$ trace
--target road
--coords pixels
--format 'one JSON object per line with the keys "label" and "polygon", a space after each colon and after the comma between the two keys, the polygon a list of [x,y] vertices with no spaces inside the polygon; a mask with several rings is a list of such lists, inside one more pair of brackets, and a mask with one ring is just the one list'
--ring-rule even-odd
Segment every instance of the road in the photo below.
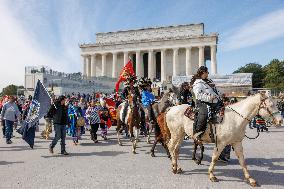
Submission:
{"label": "road", "polygon": [[[68,156],[59,155],[60,149],[59,143],[54,150],[55,154],[51,155],[48,150],[50,140],[41,139],[38,132],[34,149],[30,149],[26,143],[22,140],[18,134],[13,138],[13,144],[7,145],[3,138],[0,143],[0,188],[18,188],[23,189],[40,188],[47,189],[78,188],[82,189],[86,188],[148,188],[217,188],[250,188],[243,179],[243,173],[233,152],[229,164],[218,163],[215,169],[215,174],[221,181],[217,183],[212,183],[208,178],[207,172],[210,162],[213,145],[206,145],[205,155],[203,164],[198,166],[191,159],[192,143],[188,141],[184,141],[180,153],[180,159],[179,163],[184,172],[179,175],[174,175],[171,171],[170,160],[167,158],[163,148],[159,144],[156,153],[156,157],[151,157],[149,153],[151,145],[146,143],[144,137],[138,145],[137,154],[132,154],[129,140],[124,139],[124,146],[118,146],[115,136],[114,127],[109,132],[109,140],[103,142],[99,136],[100,142],[95,144],[91,142],[89,134],[84,135],[79,146],[74,146],[69,137],[67,141],[67,151],[71,154]],[[251,176],[255,178],[261,186],[261,188],[284,188],[284,127],[279,128],[270,128],[270,131],[262,133],[258,139],[254,140],[244,139],[244,150],[246,159]],[[256,131],[248,131],[248,135],[253,136]]]}

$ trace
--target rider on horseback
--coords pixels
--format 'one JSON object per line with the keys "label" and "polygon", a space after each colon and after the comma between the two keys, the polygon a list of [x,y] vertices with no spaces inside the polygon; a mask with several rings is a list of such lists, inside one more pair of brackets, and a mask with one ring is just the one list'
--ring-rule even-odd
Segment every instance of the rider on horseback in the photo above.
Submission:
{"label": "rider on horseback", "polygon": [[122,98],[125,102],[125,104],[122,115],[122,119],[124,122],[125,124],[125,120],[127,112],[127,111],[129,104],[128,100],[128,96],[131,95],[135,96],[135,98],[140,98],[140,95],[139,90],[137,86],[135,86],[136,82],[136,76],[129,76],[125,82],[126,87],[123,90],[121,96]]}
{"label": "rider on horseback", "polygon": [[142,99],[141,98],[144,109],[146,109],[147,115],[150,122],[150,123],[154,123],[154,113],[152,108],[152,104],[154,101],[155,97],[151,92],[151,85],[152,83],[150,79],[143,79],[140,81],[140,85],[139,85],[142,91],[141,93]]}
{"label": "rider on horseback", "polygon": [[195,136],[197,141],[201,141],[201,137],[202,135],[205,131],[206,130],[208,121],[212,123],[216,123],[217,121],[217,117],[216,115],[220,110],[223,106],[222,100],[221,97],[221,93],[216,89],[215,85],[212,80],[208,79],[208,68],[204,66],[201,66],[193,77],[190,83],[190,84],[193,88],[193,91],[195,95],[196,101],[196,113],[194,121],[194,133],[199,136]]}

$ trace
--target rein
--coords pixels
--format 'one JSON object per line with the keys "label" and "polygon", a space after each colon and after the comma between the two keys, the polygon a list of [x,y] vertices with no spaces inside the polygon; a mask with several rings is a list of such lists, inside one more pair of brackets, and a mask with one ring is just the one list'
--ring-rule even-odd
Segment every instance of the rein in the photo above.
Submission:
{"label": "rein", "polygon": [[[259,114],[260,109],[265,109],[268,113],[273,119],[274,121],[274,118],[275,120],[274,115],[278,113],[276,112],[271,113],[271,112],[266,106],[265,100],[269,98],[263,98],[265,99],[261,100],[261,102],[258,108],[258,113],[256,114]],[[241,117],[249,122],[251,122],[252,118],[250,121],[247,117],[245,117],[235,110],[229,106],[226,107],[228,108],[237,114]],[[248,137],[245,133],[245,137],[249,139],[254,139],[258,138],[260,134],[259,130],[257,130],[257,135],[254,137]],[[261,105],[264,104],[264,106]]]}

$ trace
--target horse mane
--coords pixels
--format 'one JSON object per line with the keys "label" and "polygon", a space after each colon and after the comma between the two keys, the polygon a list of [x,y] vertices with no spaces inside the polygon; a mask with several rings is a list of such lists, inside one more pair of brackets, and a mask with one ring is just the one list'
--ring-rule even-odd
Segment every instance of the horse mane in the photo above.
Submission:
{"label": "horse mane", "polygon": [[256,94],[251,96],[249,96],[246,98],[240,101],[233,104],[229,105],[228,106],[235,110],[236,110],[241,107],[244,105],[242,104],[251,104],[253,101],[254,103],[254,100],[256,105],[257,103],[258,105],[259,101],[256,101],[255,100],[255,99],[259,99],[261,98],[261,94],[259,93]]}

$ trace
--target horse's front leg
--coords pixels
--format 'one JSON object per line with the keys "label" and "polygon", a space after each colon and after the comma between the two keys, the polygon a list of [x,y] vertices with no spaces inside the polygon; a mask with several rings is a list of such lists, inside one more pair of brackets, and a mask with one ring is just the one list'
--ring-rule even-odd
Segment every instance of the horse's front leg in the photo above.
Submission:
{"label": "horse's front leg", "polygon": [[160,139],[161,137],[162,136],[159,136],[155,137],[155,139],[151,149],[151,156],[154,157],[155,157],[155,155],[154,151],[156,147],[156,145]]}
{"label": "horse's front leg", "polygon": [[193,146],[193,155],[192,153],[193,157],[192,155],[192,160],[196,161],[197,160],[196,157],[197,148],[198,144],[194,141]]}
{"label": "horse's front leg", "polygon": [[[132,140],[133,148],[132,152],[135,154],[136,154],[136,151],[137,143],[139,139],[139,129],[136,127],[134,127],[134,132],[135,136],[134,134],[134,140]],[[133,133],[132,134],[133,136]]]}
{"label": "horse's front leg", "polygon": [[117,125],[116,131],[117,133],[117,137],[118,143],[121,147],[122,145],[122,143],[120,137],[120,131],[122,122],[121,124],[120,120],[118,120]]}
{"label": "horse's front leg", "polygon": [[236,155],[243,170],[244,174],[244,175],[246,179],[249,183],[250,185],[254,187],[258,186],[257,182],[251,177],[248,171],[247,167],[245,163],[243,152],[243,147],[241,142],[237,143],[236,143],[232,145],[234,149]]}
{"label": "horse's front leg", "polygon": [[214,167],[219,157],[219,156],[223,150],[225,146],[226,145],[220,144],[218,144],[218,146],[214,148],[213,154],[212,156],[212,160],[208,171],[209,175],[209,179],[213,182],[218,182],[218,180],[213,173]]}
{"label": "horse's front leg", "polygon": [[149,123],[149,128],[147,138],[147,143],[150,144],[151,144],[150,137],[152,133],[153,129],[153,124]]}

